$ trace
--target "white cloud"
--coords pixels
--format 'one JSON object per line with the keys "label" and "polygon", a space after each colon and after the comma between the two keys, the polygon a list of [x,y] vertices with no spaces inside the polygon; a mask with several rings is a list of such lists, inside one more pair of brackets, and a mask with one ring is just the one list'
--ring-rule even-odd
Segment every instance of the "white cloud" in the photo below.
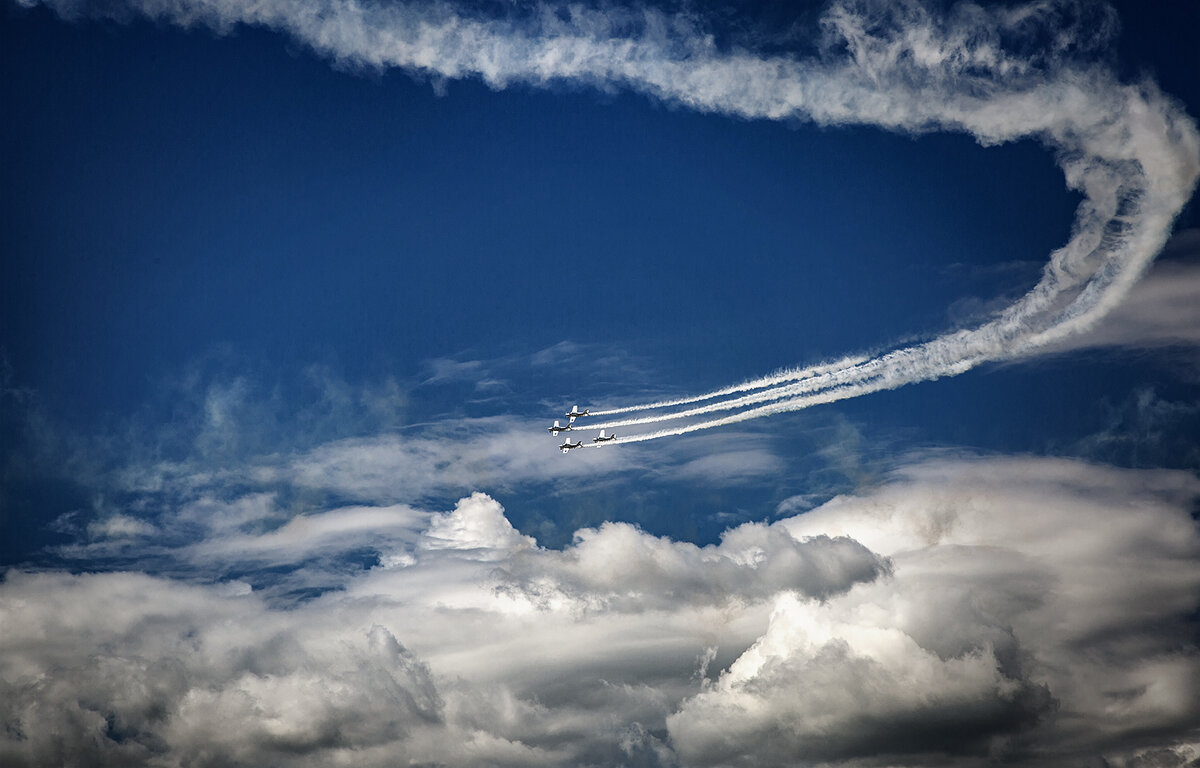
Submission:
{"label": "white cloud", "polygon": [[[428,515],[405,507],[332,509],[308,521],[346,547],[376,542],[392,565],[341,575],[340,589],[299,604],[279,603],[234,581],[208,586],[137,574],[9,573],[0,587],[0,762],[57,765],[69,754],[81,762],[174,765],[195,761],[289,765],[436,763],[447,765],[745,765],[981,763],[993,758],[1029,762],[1112,757],[1113,764],[1136,765],[1165,754],[1183,755],[1200,718],[1200,659],[1192,644],[1200,585],[1200,536],[1191,514],[1200,484],[1189,472],[1113,470],[1077,462],[1041,459],[931,461],[910,467],[874,492],[843,497],[775,525],[749,524],[728,531],[718,546],[700,547],[613,523],[579,531],[573,546],[546,550],[511,527],[497,502],[480,493],[464,498],[452,511]],[[237,540],[238,547],[307,558],[323,537],[292,523]],[[228,519],[257,521],[263,499],[255,497]],[[213,571],[197,558],[177,566],[201,581]],[[208,540],[215,560],[230,530],[219,525]]]}
{"label": "white cloud", "polygon": [[504,515],[502,506],[484,494],[477,492],[470,497],[460,500],[452,512],[433,516],[420,542],[424,548],[435,550],[447,549],[462,551],[476,550],[490,557],[504,557],[516,552],[536,546],[536,542],[530,537],[519,534]]}
{"label": "white cloud", "polygon": [[555,444],[543,429],[510,417],[463,419],[440,423],[416,435],[391,435],[335,441],[281,463],[272,462],[254,472],[258,481],[284,481],[301,486],[334,491],[355,498],[414,500],[436,493],[470,491],[470,486],[503,487],[529,480],[549,480],[603,474],[634,466],[637,455],[613,451],[580,450],[567,457],[552,449]]}
{"label": "white cloud", "polygon": [[486,375],[482,361],[477,360],[459,361],[447,358],[436,358],[425,362],[424,366],[427,370],[428,376],[422,384],[426,385],[454,381],[478,381]]}
{"label": "white cloud", "polygon": [[944,659],[898,627],[833,618],[829,609],[784,595],[777,601],[767,632],[726,671],[714,687],[690,699],[668,721],[672,738],[688,765],[791,765],[905,752],[921,761],[938,754],[980,750],[978,742],[1010,734],[1046,715],[1051,696],[1044,688],[1005,675],[993,649],[985,645]]}
{"label": "white cloud", "polygon": [[680,479],[712,484],[726,485],[757,480],[767,476],[779,475],[784,469],[785,463],[775,454],[762,448],[740,450],[717,450],[711,454],[687,461],[679,466],[666,469],[670,474]]}
{"label": "white cloud", "polygon": [[1100,753],[1105,742],[1132,739],[1156,728],[1187,730],[1200,724],[1200,656],[1190,642],[1195,628],[1191,615],[1200,597],[1200,537],[1188,510],[1200,487],[1189,473],[1119,471],[1069,461],[1017,459],[962,462],[932,462],[909,469],[896,481],[865,497],[843,497],[780,524],[796,535],[847,535],[892,558],[894,578],[863,585],[820,606],[780,597],[767,632],[708,690],[688,701],[670,720],[671,733],[682,754],[697,763],[762,765],[873,757],[884,763],[921,763],[949,753],[969,758],[1017,757],[1037,743]]}
{"label": "white cloud", "polygon": [[[140,575],[10,574],[0,589],[0,622],[20,629],[0,637],[0,693],[8,733],[0,742],[0,759],[48,765],[66,753],[84,761],[177,764],[196,759],[220,763],[325,764],[353,753],[362,764],[389,764],[406,759],[456,765],[559,764],[592,755],[605,764],[623,752],[665,750],[647,730],[633,743],[629,733],[658,727],[672,703],[695,686],[695,662],[707,645],[729,641],[739,647],[751,642],[766,610],[762,598],[781,585],[823,592],[876,576],[880,562],[853,542],[797,543],[780,530],[744,531],[734,542],[707,549],[648,536],[626,525],[581,532],[579,545],[562,552],[542,550],[513,530],[494,501],[477,493],[448,513],[433,516],[417,540],[398,543],[409,559],[346,581],[346,589],[285,610],[271,607],[241,584],[201,587]],[[302,556],[315,541],[304,523],[293,537],[293,522],[223,552],[225,536],[205,543],[212,558],[242,557],[249,546]],[[380,535],[364,522],[387,522],[404,511],[352,509],[325,513],[319,529],[371,542]]]}
{"label": "white cloud", "polygon": [[414,539],[429,518],[427,514],[402,505],[387,507],[346,507],[320,513],[294,516],[277,528],[257,533],[225,531],[185,549],[189,557],[210,562],[263,560],[282,563],[294,563],[322,553],[339,553],[368,542],[376,546]]}
{"label": "white cloud", "polygon": [[400,743],[409,733],[439,721],[443,704],[425,666],[380,627],[361,623],[341,633],[332,619],[269,611],[253,596],[221,597],[221,590],[184,585],[136,574],[81,575],[9,573],[0,602],[4,628],[0,658],[0,706],[6,729],[0,744],[0,762],[28,765],[73,764],[301,764],[314,754],[334,755],[343,747]]}
{"label": "white cloud", "polygon": [[117,513],[89,523],[86,529],[90,538],[97,539],[107,539],[146,536],[154,533],[156,529],[151,524],[128,515]]}

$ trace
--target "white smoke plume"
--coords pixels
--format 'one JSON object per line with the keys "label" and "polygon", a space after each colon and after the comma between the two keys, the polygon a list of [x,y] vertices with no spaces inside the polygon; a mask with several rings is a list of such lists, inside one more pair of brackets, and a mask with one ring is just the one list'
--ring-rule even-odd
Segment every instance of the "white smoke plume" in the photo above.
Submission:
{"label": "white smoke plume", "polygon": [[596,412],[603,415],[689,404],[761,388],[764,392],[693,414],[773,402],[725,418],[620,439],[616,442],[678,434],[964,372],[984,362],[1029,354],[1086,329],[1121,300],[1163,246],[1200,173],[1200,135],[1180,106],[1148,80],[1128,84],[1087,57],[1112,36],[1113,16],[1104,6],[1066,0],[987,8],[963,2],[941,16],[912,0],[890,3],[867,0],[837,0],[822,16],[819,55],[809,58],[722,47],[694,15],[653,10],[533,4],[494,19],[447,4],[362,3],[351,0],[127,0],[94,5],[83,0],[41,0],[62,16],[146,17],[183,26],[203,25],[224,33],[240,24],[276,29],[343,65],[401,69],[435,79],[478,78],[495,88],[572,82],[604,89],[625,88],[693,109],[755,119],[805,120],[824,125],[870,125],[901,132],[953,131],[969,134],[985,146],[1032,137],[1054,152],[1069,188],[1083,194],[1070,241],[1050,255],[1039,284],[989,322],[867,360],[859,358],[771,376],[701,395]]}

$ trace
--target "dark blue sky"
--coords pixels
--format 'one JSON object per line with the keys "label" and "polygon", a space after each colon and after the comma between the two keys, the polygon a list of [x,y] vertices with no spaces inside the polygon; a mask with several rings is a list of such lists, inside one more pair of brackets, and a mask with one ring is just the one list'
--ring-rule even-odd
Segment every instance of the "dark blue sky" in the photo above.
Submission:
{"label": "dark blue sky", "polygon": [[225,38],[144,24],[61,24],[46,12],[9,10],[4,25],[6,212],[5,347],[16,377],[82,414],[135,407],[158,377],[222,343],[284,367],[333,356],[354,377],[384,368],[408,375],[422,359],[512,348],[537,349],[563,340],[621,344],[681,366],[681,382],[705,375],[719,381],[943,329],[947,305],[980,286],[948,265],[1032,261],[1007,277],[1007,291],[1031,284],[1043,255],[1066,238],[1074,205],[1048,155],[1031,143],[985,152],[964,136],[909,138],[866,129],[838,130],[741,121],[668,109],[639,96],[490,90],[471,81],[450,83],[444,96],[402,74],[342,73],[271,34],[247,29]]}

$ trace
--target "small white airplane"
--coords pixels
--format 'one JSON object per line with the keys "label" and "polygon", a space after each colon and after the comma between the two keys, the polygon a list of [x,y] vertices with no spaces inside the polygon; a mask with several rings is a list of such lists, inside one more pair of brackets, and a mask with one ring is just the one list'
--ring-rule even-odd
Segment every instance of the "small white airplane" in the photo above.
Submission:
{"label": "small white airplane", "polygon": [[573,406],[570,412],[569,412],[564,415],[572,421],[576,418],[589,415],[590,413],[590,409],[586,409],[582,412],[579,412],[577,406]]}
{"label": "small white airplane", "polygon": [[583,445],[583,441],[581,440],[573,444],[568,440],[559,446],[560,450],[565,454],[574,449],[581,448]]}
{"label": "small white airplane", "polygon": [[573,427],[569,424],[565,427],[561,426],[558,420],[555,420],[553,426],[549,427],[548,430],[552,435],[557,436],[558,433],[562,431],[572,431]]}
{"label": "small white airplane", "polygon": [[605,432],[606,431],[602,429],[597,437],[593,438],[592,442],[597,443],[606,442],[615,439],[616,435],[612,435],[606,436]]}

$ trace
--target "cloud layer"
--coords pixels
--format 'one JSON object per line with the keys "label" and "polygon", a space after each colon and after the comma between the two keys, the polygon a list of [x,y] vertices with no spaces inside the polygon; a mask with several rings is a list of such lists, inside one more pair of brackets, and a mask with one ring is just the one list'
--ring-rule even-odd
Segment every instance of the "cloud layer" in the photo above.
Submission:
{"label": "cloud layer", "polygon": [[[1061,764],[1106,756],[1117,764],[1150,749],[1183,757],[1200,718],[1200,655],[1195,646],[1195,610],[1200,600],[1200,534],[1189,510],[1200,496],[1200,483],[1188,472],[1115,470],[1060,459],[978,459],[917,463],[872,493],[841,497],[798,517],[731,528],[718,546],[700,547],[613,523],[577,532],[573,546],[549,551],[511,527],[498,503],[480,492],[437,514],[341,507],[244,538],[242,552],[269,550],[293,532],[314,527],[333,540],[380,543],[367,520],[396,519],[379,565],[344,576],[339,589],[297,604],[231,579],[208,584],[135,574],[8,573],[0,589],[1,761],[10,764],[297,765],[426,763],[449,765],[625,764],[630,765],[966,764],[1001,759],[1030,764]],[[286,559],[299,568],[314,554],[299,546]],[[194,578],[213,571],[193,564]]]}

